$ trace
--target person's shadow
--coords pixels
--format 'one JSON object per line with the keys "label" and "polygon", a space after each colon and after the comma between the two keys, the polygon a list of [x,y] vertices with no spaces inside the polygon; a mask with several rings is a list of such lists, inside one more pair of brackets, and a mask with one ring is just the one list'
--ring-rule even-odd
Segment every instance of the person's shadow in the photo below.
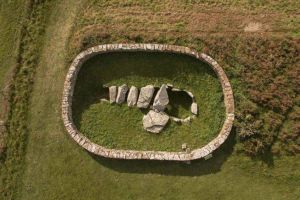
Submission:
{"label": "person's shadow", "polygon": [[173,161],[166,161],[144,160],[122,160],[106,158],[101,157],[90,153],[93,159],[94,159],[100,164],[106,167],[122,173],[152,174],[184,176],[199,176],[203,175],[216,173],[220,171],[221,167],[228,157],[232,154],[234,146],[236,142],[236,134],[234,129],[231,133],[225,142],[220,148],[213,152],[213,157],[207,160],[203,159],[195,160],[188,164],[183,162]]}

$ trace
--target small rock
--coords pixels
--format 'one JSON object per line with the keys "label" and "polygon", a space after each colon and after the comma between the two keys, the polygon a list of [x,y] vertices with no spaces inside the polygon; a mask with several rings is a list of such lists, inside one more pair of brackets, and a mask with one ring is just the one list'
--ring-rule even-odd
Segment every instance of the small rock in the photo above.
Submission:
{"label": "small rock", "polygon": [[116,102],[117,92],[117,86],[110,86],[109,89],[109,93],[110,103],[112,103]]}
{"label": "small rock", "polygon": [[184,143],[182,145],[182,149],[184,152],[187,148],[187,145],[188,144]]}
{"label": "small rock", "polygon": [[172,88],[171,90],[176,92],[183,91],[177,88]]}
{"label": "small rock", "polygon": [[138,97],[138,91],[137,87],[133,86],[131,86],[131,87],[128,94],[127,101],[128,106],[131,107],[136,105]]}
{"label": "small rock", "polygon": [[174,122],[179,123],[183,122],[182,121],[182,119],[170,116],[172,117],[170,117]]}
{"label": "small rock", "polygon": [[191,105],[191,112],[195,115],[199,114],[198,113],[198,108],[197,103],[193,102]]}
{"label": "small rock", "polygon": [[181,120],[181,122],[186,123],[191,121],[191,117],[189,116],[190,117],[186,117],[186,118]]}
{"label": "small rock", "polygon": [[162,131],[165,126],[168,122],[169,120],[169,116],[166,114],[162,112],[156,112],[152,110],[151,110],[146,114],[148,115],[144,115],[143,120],[143,126],[145,130],[154,133],[158,133]]}
{"label": "small rock", "polygon": [[163,111],[167,105],[168,105],[169,101],[167,90],[167,86],[164,84],[163,84],[157,93],[154,100],[153,107],[155,110],[159,111]]}
{"label": "small rock", "polygon": [[120,104],[124,102],[126,98],[126,94],[128,90],[128,86],[126,84],[122,84],[124,85],[118,87],[118,92],[116,100],[116,103]]}
{"label": "small rock", "polygon": [[167,88],[173,88],[174,87],[173,84],[167,83]]}
{"label": "small rock", "polygon": [[146,86],[141,88],[137,104],[138,109],[139,108],[147,108],[149,105],[151,101],[154,91],[154,87],[152,85],[148,85]]}

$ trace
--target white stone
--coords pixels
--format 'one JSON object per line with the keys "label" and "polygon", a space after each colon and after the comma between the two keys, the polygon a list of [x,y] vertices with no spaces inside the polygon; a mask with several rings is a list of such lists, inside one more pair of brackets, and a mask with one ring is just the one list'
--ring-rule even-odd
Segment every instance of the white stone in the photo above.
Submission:
{"label": "white stone", "polygon": [[116,103],[120,104],[124,102],[126,98],[126,94],[128,90],[128,86],[126,84],[122,84],[124,85],[118,87],[118,92],[116,100]]}
{"label": "white stone", "polygon": [[162,131],[165,126],[168,122],[169,120],[169,116],[166,114],[162,112],[158,112],[151,110],[146,114],[148,115],[144,115],[143,120],[143,126],[146,131],[154,133],[158,133]]}
{"label": "white stone", "polygon": [[173,84],[169,83],[167,83],[167,87],[169,88],[173,88],[174,87]]}
{"label": "white stone", "polygon": [[109,93],[110,103],[112,103],[116,102],[117,90],[117,86],[113,86],[109,87]]}
{"label": "white stone", "polygon": [[194,95],[190,92],[188,91],[184,91],[193,99],[194,99]]}
{"label": "white stone", "polygon": [[154,86],[150,85],[148,85],[146,86],[141,88],[137,104],[138,109],[139,108],[147,108],[149,105],[153,96],[154,90]]}
{"label": "white stone", "polygon": [[165,107],[168,105],[169,101],[167,90],[167,86],[164,84],[163,84],[157,93],[154,100],[153,107],[155,110],[160,111],[164,111]]}
{"label": "white stone", "polygon": [[127,101],[128,106],[131,107],[136,105],[138,97],[138,91],[137,87],[133,86],[131,86],[131,87],[128,94]]}
{"label": "white stone", "polygon": [[198,108],[197,103],[193,102],[191,105],[191,112],[195,115],[199,114],[198,113]]}
{"label": "white stone", "polygon": [[173,121],[177,123],[181,123],[182,121],[182,119],[174,117],[170,117]]}
{"label": "white stone", "polygon": [[171,90],[176,92],[183,91],[177,88],[172,88]]}
{"label": "white stone", "polygon": [[191,121],[191,117],[189,117],[191,116],[187,117],[184,119],[181,120],[183,121],[181,122],[186,123]]}

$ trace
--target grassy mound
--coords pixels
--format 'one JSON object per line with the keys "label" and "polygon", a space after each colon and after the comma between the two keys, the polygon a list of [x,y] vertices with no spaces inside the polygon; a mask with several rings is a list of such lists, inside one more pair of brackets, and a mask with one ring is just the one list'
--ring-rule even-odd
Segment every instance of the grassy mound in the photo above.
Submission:
{"label": "grassy mound", "polygon": [[[186,143],[192,148],[198,148],[204,145],[212,139],[218,134],[223,122],[225,112],[221,87],[218,79],[211,67],[194,58],[184,55],[165,53],[129,52],[125,53],[112,53],[99,55],[86,62],[79,73],[74,93],[73,108],[73,115],[75,123],[80,131],[93,141],[101,145],[112,148],[123,149],[150,150],[157,150],[180,151],[182,143]],[[113,105],[99,100],[108,92],[103,90],[103,85],[121,85],[125,83],[130,86],[133,85],[139,88],[149,84],[152,84],[159,87],[162,83],[171,83],[177,88],[185,89],[193,93],[199,105],[200,115],[189,123],[180,125],[174,122],[170,121],[162,133],[158,135],[150,134],[143,130],[142,121],[143,114],[148,111],[142,111],[137,108],[129,108],[126,104],[118,105]],[[178,94],[170,96],[173,105],[169,112],[171,115],[184,118],[191,115],[189,108],[186,104],[186,98]]]}

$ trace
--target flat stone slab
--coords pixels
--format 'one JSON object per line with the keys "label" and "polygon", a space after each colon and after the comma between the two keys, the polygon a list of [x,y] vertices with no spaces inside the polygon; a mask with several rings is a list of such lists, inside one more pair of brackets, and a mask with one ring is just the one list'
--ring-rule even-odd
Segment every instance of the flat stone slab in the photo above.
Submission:
{"label": "flat stone slab", "polygon": [[141,88],[137,104],[138,109],[139,108],[148,108],[150,103],[153,96],[154,90],[154,86],[152,85],[148,85],[146,86]]}
{"label": "flat stone slab", "polygon": [[143,120],[143,126],[146,131],[154,133],[158,133],[161,132],[168,122],[169,120],[169,116],[163,112],[158,112],[151,110],[146,114],[148,115],[144,115]]}
{"label": "flat stone slab", "polygon": [[118,92],[116,100],[116,103],[120,104],[124,102],[126,98],[126,94],[128,91],[128,86],[126,84],[122,84],[124,85],[118,87]]}
{"label": "flat stone slab", "polygon": [[116,102],[117,92],[117,86],[110,86],[109,89],[109,93],[110,103],[112,103]]}
{"label": "flat stone slab", "polygon": [[167,90],[167,86],[164,84],[163,84],[157,93],[155,97],[153,105],[153,109],[157,110],[158,111],[164,111],[165,107],[168,105],[169,101]]}
{"label": "flat stone slab", "polygon": [[127,101],[128,106],[131,107],[135,106],[137,102],[138,96],[138,88],[134,86],[131,86],[131,87],[128,94]]}

